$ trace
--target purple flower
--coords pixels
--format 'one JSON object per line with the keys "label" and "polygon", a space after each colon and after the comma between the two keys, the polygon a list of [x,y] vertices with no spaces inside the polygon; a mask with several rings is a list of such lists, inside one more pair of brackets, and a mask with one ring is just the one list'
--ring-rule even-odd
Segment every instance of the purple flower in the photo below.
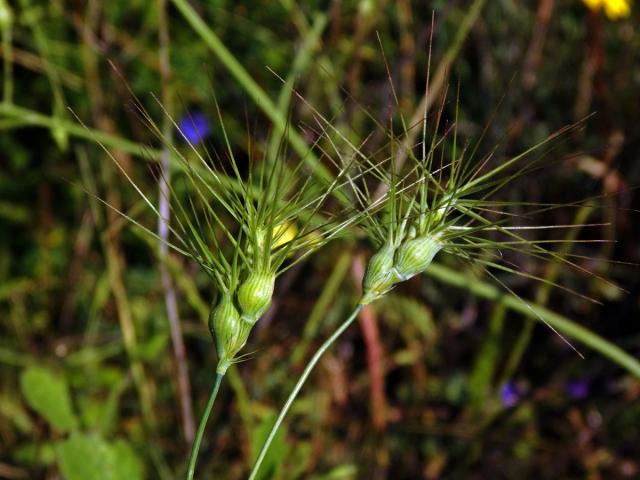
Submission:
{"label": "purple flower", "polygon": [[211,130],[211,126],[207,117],[202,112],[195,112],[184,115],[178,122],[178,128],[181,133],[180,137],[192,145],[196,145],[202,142],[202,140],[210,134]]}
{"label": "purple flower", "polygon": [[502,403],[505,408],[509,408],[515,406],[519,402],[520,398],[520,392],[518,387],[515,382],[510,381],[502,385],[500,389],[500,395]]}
{"label": "purple flower", "polygon": [[583,379],[576,380],[571,380],[566,382],[565,387],[565,391],[568,396],[573,399],[578,400],[584,399],[588,396],[589,390],[589,384],[587,380]]}

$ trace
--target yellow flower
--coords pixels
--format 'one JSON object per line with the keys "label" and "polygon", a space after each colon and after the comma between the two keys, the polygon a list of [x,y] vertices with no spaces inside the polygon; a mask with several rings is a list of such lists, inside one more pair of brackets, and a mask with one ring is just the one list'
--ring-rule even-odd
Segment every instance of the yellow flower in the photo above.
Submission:
{"label": "yellow flower", "polygon": [[631,12],[630,0],[582,0],[587,7],[594,11],[598,11],[602,8],[604,8],[605,13],[609,19],[614,20],[629,16]]}
{"label": "yellow flower", "polygon": [[603,0],[582,0],[585,5],[590,9],[594,11],[598,11],[601,7],[603,2]]}
{"label": "yellow flower", "polygon": [[605,12],[609,18],[613,20],[626,17],[630,15],[630,4],[629,0],[606,0],[604,6]]}
{"label": "yellow flower", "polygon": [[289,242],[295,238],[298,232],[297,226],[291,222],[285,222],[274,227],[272,236],[273,240],[272,248],[274,249]]}

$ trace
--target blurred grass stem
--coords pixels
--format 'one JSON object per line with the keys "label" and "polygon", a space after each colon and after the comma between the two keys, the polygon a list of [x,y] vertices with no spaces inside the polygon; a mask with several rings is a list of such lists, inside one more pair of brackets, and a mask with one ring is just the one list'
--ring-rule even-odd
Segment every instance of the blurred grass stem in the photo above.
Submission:
{"label": "blurred grass stem", "polygon": [[321,320],[337,297],[338,292],[349,269],[351,258],[351,252],[347,250],[341,253],[336,262],[332,272],[324,284],[323,289],[315,303],[306,323],[301,337],[294,349],[291,355],[291,364],[295,366],[299,364],[303,359],[311,342],[316,336],[319,329]]}
{"label": "blurred grass stem", "polygon": [[[11,21],[1,29],[0,34],[2,38],[3,66],[3,73],[4,77],[3,82],[3,102],[8,103],[12,103],[13,99],[13,59],[12,36],[12,23]],[[4,2],[0,1],[0,5]],[[8,9],[8,5],[4,6]]]}
{"label": "blurred grass stem", "polygon": [[[304,139],[294,130],[287,127],[287,119],[264,91],[249,74],[242,65],[227,48],[220,39],[186,0],[171,0],[196,33],[201,37],[206,44],[225,66],[242,87],[258,106],[273,123],[277,132],[286,136],[288,141],[296,152],[303,158],[320,178],[329,183],[333,180],[332,175],[309,148]],[[325,23],[321,22],[323,28]]]}
{"label": "blurred grass stem", "polygon": [[[160,240],[158,248],[161,260],[159,264],[160,273],[176,366],[178,396],[180,405],[183,431],[186,443],[189,445],[194,441],[195,427],[191,397],[187,358],[178,310],[176,290],[166,261],[161,261],[169,255],[169,249],[170,197],[171,191],[169,184],[171,177],[170,165],[171,155],[167,144],[172,143],[172,125],[171,118],[165,114],[162,125],[163,135],[167,141],[163,147],[160,160],[159,193],[158,236]],[[170,43],[167,14],[167,0],[159,0],[158,35],[159,39],[159,60],[162,88],[162,101],[170,115],[173,109],[171,86]]]}
{"label": "blurred grass stem", "polygon": [[99,142],[107,146],[113,147],[130,154],[146,159],[154,158],[159,158],[160,152],[156,150],[152,150],[141,144],[128,140],[116,135],[99,130],[91,129],[72,121],[58,120],[57,118],[11,104],[4,101],[0,106],[0,114],[11,119],[19,120],[27,125],[37,126],[47,128],[52,128],[58,124],[67,131],[70,135],[97,143]]}
{"label": "blurred grass stem", "polygon": [[[411,119],[409,125],[418,125],[427,111],[428,112],[446,85],[446,81],[450,70],[473,26],[477,20],[487,0],[475,0],[469,8],[465,16],[462,20],[452,43],[446,51],[442,59],[438,65],[431,81],[420,102],[417,106]],[[402,145],[398,150],[397,155],[394,161],[396,170],[400,171],[407,158],[407,154],[415,143],[416,136],[420,133],[420,129],[415,128],[408,131]],[[373,198],[379,198],[387,191],[388,185],[383,182],[378,186]]]}
{"label": "blurred grass stem", "polygon": [[[502,377],[502,384],[513,376],[519,366],[530,343],[536,322],[530,318],[525,320],[525,325],[516,340],[506,363]],[[558,252],[559,258],[566,258],[574,245],[574,242],[581,230],[582,225],[586,223],[594,208],[592,205],[584,205],[577,211],[573,221],[574,227],[569,230],[565,238],[565,241]],[[551,283],[543,283],[538,286],[535,297],[536,304],[540,306],[546,306],[550,296],[552,285]],[[560,273],[561,264],[557,262],[548,265],[544,278],[550,282],[554,282]]]}
{"label": "blurred grass stem", "polygon": [[521,299],[511,294],[506,294],[493,285],[475,279],[471,280],[468,276],[440,264],[432,263],[424,273],[449,285],[466,289],[476,296],[490,300],[503,302],[506,307],[527,317],[536,320],[543,321],[568,337],[574,339],[595,350],[625,369],[640,380],[640,361],[609,341],[568,319],[540,305],[525,302]]}

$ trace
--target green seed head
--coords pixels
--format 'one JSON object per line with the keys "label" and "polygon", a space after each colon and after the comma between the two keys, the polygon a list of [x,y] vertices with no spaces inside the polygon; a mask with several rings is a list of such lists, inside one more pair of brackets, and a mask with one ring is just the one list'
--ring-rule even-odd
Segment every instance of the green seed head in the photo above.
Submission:
{"label": "green seed head", "polygon": [[406,241],[399,247],[396,253],[395,270],[400,281],[404,281],[424,271],[432,261],[435,256],[441,249],[442,245],[436,236],[428,235]]}
{"label": "green seed head", "polygon": [[394,258],[395,248],[389,245],[385,245],[379,252],[372,256],[368,263],[363,282],[363,295],[362,304],[367,304],[379,298],[388,292],[397,281],[394,269]]}
{"label": "green seed head", "polygon": [[232,294],[224,293],[218,304],[211,312],[209,318],[209,329],[214,339],[216,348],[221,364],[232,360],[238,351],[243,347],[246,337],[240,316],[233,303]]}
{"label": "green seed head", "polygon": [[253,324],[264,314],[269,307],[271,303],[274,290],[275,276],[272,272],[252,272],[243,283],[239,287],[237,296],[238,304],[241,310],[243,320],[247,321]]}

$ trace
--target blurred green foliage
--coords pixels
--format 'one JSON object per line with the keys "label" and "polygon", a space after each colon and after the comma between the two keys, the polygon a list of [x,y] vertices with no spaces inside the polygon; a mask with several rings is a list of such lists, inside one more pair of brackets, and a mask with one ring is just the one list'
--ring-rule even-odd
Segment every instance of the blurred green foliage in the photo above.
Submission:
{"label": "blurred green foliage", "polygon": [[[110,160],[67,108],[109,145],[118,162],[146,191],[155,192],[157,167],[138,147],[162,148],[134,112],[128,88],[138,96],[154,118],[162,120],[161,110],[149,94],[168,86],[173,102],[168,107],[175,118],[200,110],[215,124],[214,90],[236,153],[246,161],[254,149],[265,149],[272,124],[242,84],[172,2],[168,5],[171,81],[161,81],[158,37],[160,2],[87,0],[80,2],[23,0],[0,5],[12,9],[12,21],[2,27],[2,98],[0,118],[0,478],[130,479],[182,478],[189,449],[184,437],[174,357],[158,265],[157,245],[96,199],[96,195],[153,229],[156,221]],[[287,79],[315,25],[320,25],[319,42],[311,42],[293,77],[296,90],[354,140],[365,138],[375,127],[364,108],[383,124],[417,112],[424,88],[429,40],[433,36],[431,72],[460,94],[461,132],[473,139],[489,124],[483,153],[497,145],[495,159],[523,149],[561,127],[596,113],[546,155],[544,167],[512,183],[503,194],[505,200],[565,204],[595,197],[585,222],[602,223],[602,227],[575,232],[579,239],[605,238],[611,242],[573,245],[568,253],[576,263],[620,284],[628,293],[620,295],[596,277],[566,268],[549,274],[549,265],[530,263],[521,268],[590,295],[602,306],[522,279],[504,278],[511,289],[595,331],[637,358],[640,354],[640,280],[636,266],[617,262],[640,262],[637,184],[640,178],[640,24],[637,4],[628,18],[613,22],[576,1],[487,1],[457,50],[452,48],[473,2],[386,0],[278,2],[196,0],[189,3],[273,103],[286,88],[270,70]],[[321,363],[273,447],[263,478],[637,478],[640,474],[640,384],[637,378],[588,349],[582,361],[550,332],[503,305],[423,276],[400,288],[374,308],[383,378],[383,405],[373,405],[370,348],[360,331],[353,329]],[[353,239],[333,244],[286,275],[276,292],[276,307],[250,339],[251,358],[230,371],[203,447],[199,478],[244,478],[274,415],[314,347],[338,324],[357,296],[358,281],[341,257],[367,252],[368,245]],[[173,255],[167,262],[177,290],[195,413],[202,411],[216,364],[206,325],[208,306],[216,298],[205,276],[184,259]],[[313,112],[296,99],[289,110],[293,128],[310,144],[315,138]],[[572,224],[577,210],[551,208],[538,217],[546,224]],[[513,407],[502,405],[500,388],[513,381],[519,398]],[[462,271],[473,283],[481,274],[444,259],[444,264]],[[589,385],[586,396],[576,396],[569,386],[577,380]],[[215,127],[207,144],[221,150],[221,132]],[[372,408],[383,408],[384,425],[374,427]],[[387,140],[375,133],[370,140],[371,152]],[[382,52],[387,60],[398,103],[396,107]],[[454,104],[444,103],[445,117],[452,119]],[[176,171],[176,192],[185,187]],[[323,306],[312,315],[319,297]]]}

